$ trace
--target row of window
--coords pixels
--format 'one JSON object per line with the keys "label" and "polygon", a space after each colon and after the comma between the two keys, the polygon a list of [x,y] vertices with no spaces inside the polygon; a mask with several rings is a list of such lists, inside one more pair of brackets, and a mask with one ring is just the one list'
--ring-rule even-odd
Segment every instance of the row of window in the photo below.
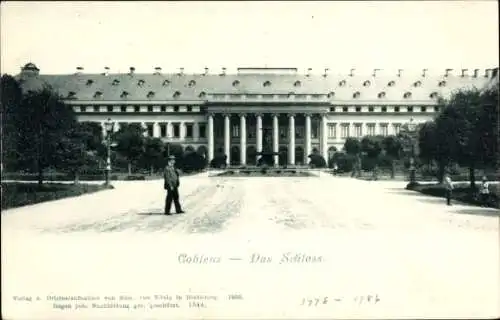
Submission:
{"label": "row of window", "polygon": [[[337,107],[330,107],[330,112],[350,112],[349,107],[345,106],[341,107],[343,108]],[[366,112],[366,107],[356,106],[354,110],[356,111],[354,112]],[[417,107],[413,106],[407,106],[403,108],[405,108],[406,112],[414,112]],[[429,110],[427,106],[420,106],[419,111],[422,112],[428,112]],[[380,112],[388,112],[387,106],[383,106],[378,110],[376,111]],[[367,109],[368,112],[375,112],[375,107],[373,106],[368,106]],[[402,111],[400,106],[394,106],[393,111],[396,112],[400,112]],[[434,112],[438,112],[439,111],[439,107],[438,106],[434,106],[433,108]]]}
{"label": "row of window", "polygon": [[[125,105],[119,106],[119,110],[111,105],[105,106],[106,109],[103,111],[99,105],[95,105],[93,106],[75,106],[74,109],[77,112],[154,112],[153,106],[147,106],[147,109],[141,111],[141,106],[137,105],[133,106],[127,106]],[[183,106],[183,112],[193,112],[193,106]],[[173,112],[180,112],[182,107],[176,104],[173,108]],[[167,106],[163,105],[159,108],[159,112],[167,112]]]}
{"label": "row of window", "polygon": [[[187,84],[189,88],[196,86],[196,80],[190,80]],[[137,82],[137,86],[142,87],[145,85],[145,80],[139,79]],[[263,87],[269,87],[272,85],[271,81],[266,80],[262,84]],[[240,87],[240,80],[234,80],[232,84],[233,87]],[[118,86],[121,80],[115,79],[110,83],[114,86]],[[342,79],[338,84],[340,87],[344,87],[348,81]],[[411,85],[415,87],[419,87],[422,85],[422,81],[416,81]],[[367,87],[371,86],[371,81],[367,80],[363,82],[363,86]],[[162,84],[165,87],[171,84],[171,80],[164,80]],[[302,85],[301,81],[297,80],[293,85],[295,87],[301,87]],[[392,80],[387,83],[387,86],[391,87],[395,86],[396,82]],[[438,82],[439,87],[443,87],[446,85],[446,81],[442,80]],[[94,80],[90,79],[86,83],[87,86],[91,86],[94,82]]]}
{"label": "row of window", "polygon": [[[364,132],[362,123],[353,123],[353,132],[351,133],[351,123],[340,123],[340,138],[356,137],[359,138],[366,135],[371,136],[380,135],[385,136],[389,135],[389,123],[380,123],[378,132],[376,129],[378,124],[374,123],[366,123],[366,133]],[[337,138],[337,123],[327,123],[327,134],[328,138]],[[318,139],[320,132],[320,126],[312,122],[311,127],[311,139]],[[302,126],[295,126],[295,138],[301,139],[305,137],[305,128]],[[287,139],[289,136],[289,127],[281,127],[278,129],[280,139]],[[238,124],[233,124],[231,128],[231,135],[234,139],[240,137],[240,128]],[[224,138],[224,127],[214,127],[214,134],[216,138]],[[247,138],[253,139],[256,134],[256,129],[254,126],[250,126],[247,131]],[[400,132],[401,124],[399,123],[392,123],[392,134],[396,135]]]}
{"label": "row of window", "polygon": [[[207,132],[207,127],[205,123],[198,123],[198,132],[195,132],[195,127],[194,123],[171,123],[171,128],[172,130],[170,134],[168,132],[168,123],[158,123],[159,129],[159,136],[156,136],[154,130],[154,123],[146,123],[145,126],[146,131],[146,135],[150,137],[173,138],[183,138],[192,139],[195,137],[195,133],[197,133],[199,138],[206,138]],[[181,129],[184,125],[185,133],[181,135]],[[122,123],[118,123],[118,127],[119,125]]]}
{"label": "row of window", "polygon": [[[326,98],[331,99],[335,97],[335,92],[332,91],[327,94],[297,94],[293,92],[289,92],[288,94],[213,94],[212,96],[214,100],[239,99],[278,99],[282,98],[293,99],[307,99],[305,100],[314,99],[322,99]],[[352,98],[357,99],[361,97],[361,91],[357,91],[352,94]],[[408,99],[412,98],[412,92],[406,91],[408,92],[403,93],[403,98]],[[377,94],[377,98],[381,99],[386,97],[386,91],[382,91]],[[437,92],[433,92],[429,94],[429,99],[435,99],[439,96]]]}

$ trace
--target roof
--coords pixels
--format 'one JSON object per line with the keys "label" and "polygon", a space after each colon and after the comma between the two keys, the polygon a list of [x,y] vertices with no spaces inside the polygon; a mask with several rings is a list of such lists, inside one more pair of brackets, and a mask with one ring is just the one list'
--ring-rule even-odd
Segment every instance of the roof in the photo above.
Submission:
{"label": "roof", "polygon": [[[157,101],[179,100],[202,101],[213,94],[264,94],[318,94],[327,95],[330,100],[348,100],[371,101],[375,100],[400,101],[419,101],[434,100],[429,96],[433,93],[446,97],[452,92],[461,88],[468,87],[483,88],[492,79],[482,76],[461,76],[457,75],[441,76],[430,75],[422,76],[409,75],[400,77],[396,75],[367,76],[361,75],[311,75],[283,73],[279,74],[262,73],[214,75],[192,74],[86,74],[82,73],[62,75],[32,75],[23,78],[37,78],[24,81],[31,86],[36,86],[41,83],[47,83],[64,97],[85,101],[91,100],[116,101],[142,101],[146,100]],[[386,94],[378,97],[381,92]],[[355,92],[360,94],[355,98]],[[417,81],[421,83],[416,86]],[[388,84],[393,81],[393,85]],[[443,86],[439,85],[444,82]]]}

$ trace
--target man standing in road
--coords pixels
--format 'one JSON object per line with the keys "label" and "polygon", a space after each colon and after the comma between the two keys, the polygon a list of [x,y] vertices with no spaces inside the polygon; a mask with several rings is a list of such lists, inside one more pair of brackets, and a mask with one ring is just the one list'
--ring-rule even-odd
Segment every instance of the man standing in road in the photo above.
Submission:
{"label": "man standing in road", "polygon": [[179,202],[179,196],[178,189],[180,185],[179,174],[175,167],[175,156],[169,156],[167,165],[164,171],[164,188],[167,192],[165,203],[165,210],[164,215],[171,215],[170,211],[172,202],[173,199],[175,208],[177,214],[184,213]]}

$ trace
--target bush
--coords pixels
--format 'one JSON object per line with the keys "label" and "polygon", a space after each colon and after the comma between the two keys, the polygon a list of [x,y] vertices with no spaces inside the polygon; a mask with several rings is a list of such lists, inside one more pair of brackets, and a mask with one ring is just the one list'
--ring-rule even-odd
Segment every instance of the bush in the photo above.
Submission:
{"label": "bush", "polygon": [[308,156],[310,158],[310,162],[309,163],[311,167],[316,168],[325,168],[327,164],[326,165],[326,160],[321,155],[317,154],[312,154]]}
{"label": "bush", "polygon": [[376,167],[378,163],[378,159],[376,158],[367,157],[363,157],[361,162],[362,168],[362,170],[367,171],[372,171]]}
{"label": "bush", "polygon": [[210,167],[213,168],[222,168],[226,166],[227,156],[223,155],[216,155],[210,162]]}
{"label": "bush", "polygon": [[196,171],[199,171],[205,168],[207,164],[207,160],[201,155],[195,152],[192,152],[185,154],[182,159],[182,163],[180,167],[184,172],[188,173]]}
{"label": "bush", "polygon": [[336,160],[339,172],[350,172],[354,169],[355,157],[351,155],[343,153],[337,153],[334,155],[334,159]]}

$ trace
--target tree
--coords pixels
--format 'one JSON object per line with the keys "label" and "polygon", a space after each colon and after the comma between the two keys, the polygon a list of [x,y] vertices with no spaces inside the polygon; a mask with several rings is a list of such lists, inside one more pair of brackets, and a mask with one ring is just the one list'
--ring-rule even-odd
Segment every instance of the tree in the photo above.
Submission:
{"label": "tree", "polygon": [[382,146],[383,136],[364,136],[361,141],[361,151],[365,153],[369,162],[373,163],[372,168],[373,178],[375,179],[377,178],[378,164],[379,157],[383,149]]}
{"label": "tree", "polygon": [[56,151],[55,160],[55,164],[57,168],[70,173],[73,177],[75,185],[79,183],[79,175],[83,168],[92,160],[87,149],[85,138],[88,133],[80,123],[78,123],[63,136],[59,142]]}
{"label": "tree", "polygon": [[344,145],[344,150],[347,154],[352,156],[355,158],[354,165],[354,169],[352,173],[352,176],[359,176],[361,172],[361,161],[360,157],[361,147],[360,141],[356,138],[348,137],[345,142]]}
{"label": "tree", "polygon": [[43,182],[43,172],[53,163],[57,163],[60,152],[58,150],[59,144],[66,136],[77,124],[76,118],[71,107],[64,104],[60,96],[51,90],[51,88],[46,86],[42,90],[34,92],[28,92],[23,98],[19,107],[15,109],[14,124],[18,136],[16,147],[18,167],[32,170],[38,173],[38,182],[41,186]]}
{"label": "tree", "polygon": [[161,139],[149,137],[145,139],[144,152],[142,156],[142,162],[146,168],[150,169],[150,174],[153,174],[154,170],[157,169],[162,168],[166,163],[164,155],[164,145]]}
{"label": "tree", "polygon": [[2,171],[4,166],[9,170],[12,169],[16,169],[18,155],[16,149],[19,140],[20,128],[15,124],[19,122],[17,118],[19,105],[21,104],[22,98],[22,91],[17,81],[11,75],[3,75],[0,80],[1,110],[2,124],[1,122],[2,150]]}
{"label": "tree", "polygon": [[131,175],[132,173],[132,166],[137,164],[137,163],[141,158],[143,154],[144,150],[145,137],[144,136],[144,130],[140,124],[132,123],[128,124],[122,124],[117,132],[113,134],[112,140],[116,142],[116,151],[126,159],[128,164],[128,174]]}
{"label": "tree", "polygon": [[395,177],[395,169],[396,161],[400,159],[400,157],[402,149],[402,144],[400,140],[395,136],[387,136],[383,138],[382,143],[382,147],[384,150],[387,157],[389,157],[391,164],[391,178],[394,179]]}

